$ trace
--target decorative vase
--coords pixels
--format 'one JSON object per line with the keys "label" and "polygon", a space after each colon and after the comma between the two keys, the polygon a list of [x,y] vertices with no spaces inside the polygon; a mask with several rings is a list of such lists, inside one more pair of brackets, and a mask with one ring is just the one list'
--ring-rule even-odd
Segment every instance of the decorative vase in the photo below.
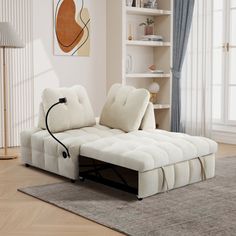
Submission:
{"label": "decorative vase", "polygon": [[154,30],[153,26],[148,25],[146,26],[145,27],[145,33],[144,31],[145,35],[153,35],[154,34]]}
{"label": "decorative vase", "polygon": [[133,69],[133,60],[132,56],[128,54],[126,57],[126,73],[132,73]]}
{"label": "decorative vase", "polygon": [[156,82],[152,82],[152,83],[149,87],[148,89],[150,93],[150,101],[154,104],[158,103],[157,102],[157,95],[160,90],[160,87],[158,83]]}
{"label": "decorative vase", "polygon": [[154,104],[157,104],[157,93],[150,93],[150,102]]}

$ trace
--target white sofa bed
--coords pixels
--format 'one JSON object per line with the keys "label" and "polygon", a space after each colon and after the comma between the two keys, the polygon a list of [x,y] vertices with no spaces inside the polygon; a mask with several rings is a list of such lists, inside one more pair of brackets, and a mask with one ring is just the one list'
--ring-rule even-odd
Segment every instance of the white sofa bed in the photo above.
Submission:
{"label": "white sofa bed", "polygon": [[[217,150],[217,144],[212,140],[202,137],[195,137],[180,133],[173,133],[162,130],[155,129],[155,123],[153,106],[149,102],[149,93],[144,89],[136,89],[132,87],[115,84],[110,90],[100,118],[99,124],[95,122],[95,117],[86,92],[82,86],[76,86],[71,88],[51,89],[46,89],[43,93],[40,107],[39,122],[38,128],[29,129],[21,133],[21,157],[23,163],[40,168],[76,181],[80,176],[84,178],[89,177],[88,173],[95,172],[93,177],[103,178],[99,171],[111,167],[120,178],[124,185],[128,185],[125,179],[115,168],[122,168],[136,174],[137,183],[134,192],[139,199],[153,195],[160,192],[180,187],[214,177],[215,171],[215,154]],[[45,115],[50,106],[56,102],[62,97],[67,97],[67,103],[59,105],[52,110],[48,118],[49,127],[56,137],[65,144],[69,151],[71,158],[63,158],[64,148],[53,139],[45,128]],[[84,166],[94,166],[93,170],[82,171]],[[88,161],[92,161],[92,165],[82,165],[84,158]]]}

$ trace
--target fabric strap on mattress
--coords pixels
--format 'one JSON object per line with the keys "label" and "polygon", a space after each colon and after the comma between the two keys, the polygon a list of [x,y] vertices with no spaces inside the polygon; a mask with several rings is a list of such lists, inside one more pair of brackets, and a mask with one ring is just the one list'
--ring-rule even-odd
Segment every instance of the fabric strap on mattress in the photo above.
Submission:
{"label": "fabric strap on mattress", "polygon": [[201,169],[202,180],[206,180],[206,174],[204,166],[202,161],[200,157],[198,157],[199,163],[200,161]]}
{"label": "fabric strap on mattress", "polygon": [[162,172],[163,176],[162,189],[164,189],[165,182],[167,187],[166,193],[167,191],[168,193],[169,188],[168,183],[166,176],[165,171],[163,167],[161,167]]}
{"label": "fabric strap on mattress", "polygon": [[[167,189],[166,192],[170,191],[169,190],[169,187],[168,182],[166,176],[165,170],[162,166],[161,168],[163,176],[162,189],[164,189],[165,182],[166,184]],[[206,174],[205,169],[203,163],[203,162],[200,157],[196,158],[199,160],[201,168],[201,172],[202,180],[206,180]]]}

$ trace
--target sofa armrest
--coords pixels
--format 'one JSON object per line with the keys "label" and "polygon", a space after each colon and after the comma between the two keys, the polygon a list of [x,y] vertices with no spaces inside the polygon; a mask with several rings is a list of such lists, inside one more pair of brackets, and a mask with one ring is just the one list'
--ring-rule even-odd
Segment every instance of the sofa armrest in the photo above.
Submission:
{"label": "sofa armrest", "polygon": [[32,164],[32,150],[31,139],[32,135],[42,130],[43,129],[37,128],[30,128],[32,129],[27,129],[23,131],[20,133],[20,137],[21,147],[20,146],[21,154],[21,159],[22,163]]}
{"label": "sofa armrest", "polygon": [[42,130],[41,128],[35,128],[37,127],[33,128],[27,129],[21,132],[20,135],[21,146],[26,147],[31,147],[31,137],[33,134]]}

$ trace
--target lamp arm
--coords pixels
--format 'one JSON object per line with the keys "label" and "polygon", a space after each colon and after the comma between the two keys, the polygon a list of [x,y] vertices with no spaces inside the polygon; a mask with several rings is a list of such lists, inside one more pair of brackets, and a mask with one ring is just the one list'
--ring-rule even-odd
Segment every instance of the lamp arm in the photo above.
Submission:
{"label": "lamp arm", "polygon": [[70,154],[68,149],[61,141],[56,138],[50,130],[49,126],[48,125],[48,117],[51,110],[56,106],[60,104],[65,103],[67,102],[66,98],[59,98],[59,101],[51,106],[48,110],[46,114],[45,120],[46,126],[46,128],[47,130],[54,140],[56,140],[60,145],[64,147],[65,151],[62,152],[63,157],[65,158],[69,157],[70,159]]}

